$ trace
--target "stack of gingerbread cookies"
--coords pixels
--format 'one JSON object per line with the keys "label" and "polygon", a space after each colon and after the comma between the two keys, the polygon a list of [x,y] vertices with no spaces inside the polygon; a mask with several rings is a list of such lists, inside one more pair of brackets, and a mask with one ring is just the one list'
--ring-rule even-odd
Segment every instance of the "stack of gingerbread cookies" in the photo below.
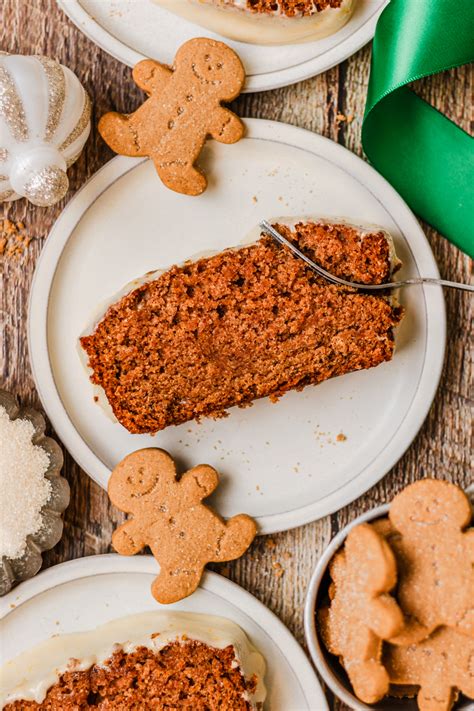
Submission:
{"label": "stack of gingerbread cookies", "polygon": [[357,697],[367,703],[374,703],[386,696],[416,696],[421,711],[450,711],[460,693],[474,699],[474,529],[471,525],[472,511],[469,500],[461,489],[449,482],[426,479],[412,484],[394,498],[387,517],[358,525],[350,531],[343,546],[332,559],[329,567],[330,583],[327,599],[317,612],[319,633],[328,651],[339,657]]}

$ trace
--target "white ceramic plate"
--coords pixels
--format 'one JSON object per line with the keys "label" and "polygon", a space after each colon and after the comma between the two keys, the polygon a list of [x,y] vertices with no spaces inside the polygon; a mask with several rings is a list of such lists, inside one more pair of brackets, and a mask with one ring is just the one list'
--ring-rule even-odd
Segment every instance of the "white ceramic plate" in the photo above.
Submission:
{"label": "white ceramic plate", "polygon": [[[191,37],[204,36],[222,38],[159,7],[150,0],[57,0],[60,6],[83,33],[108,53],[129,66],[133,66],[145,57],[150,57],[171,64],[179,46]],[[318,41],[284,46],[266,46],[235,42],[224,38],[229,45],[236,49],[246,67],[247,79],[245,91],[253,92],[271,89],[294,83],[318,74],[339,63],[354,53],[372,39],[378,17],[387,0],[358,0],[357,6],[349,22],[334,35]]]}
{"label": "white ceramic plate", "polygon": [[[437,287],[412,287],[400,295],[407,312],[396,338],[397,349],[393,360],[369,371],[353,373],[285,396],[276,405],[263,398],[247,409],[232,408],[228,418],[170,427],[154,436],[131,435],[120,425],[111,421],[93,400],[92,388],[78,354],[78,338],[99,306],[131,280],[151,269],[178,263],[203,250],[237,245],[262,216],[313,214],[339,216],[381,224],[393,234],[398,254],[405,265],[401,276],[438,276],[432,252],[414,216],[393,189],[367,164],[337,144],[308,131],[273,122],[247,120],[247,138],[231,147],[209,141],[202,158],[211,183],[201,197],[186,197],[163,188],[150,161],[117,157],[97,173],[69,203],[54,227],[43,250],[32,286],[29,319],[30,356],[39,395],[58,435],[82,468],[104,488],[111,470],[127,453],[146,446],[162,447],[170,452],[184,469],[203,461],[217,467],[222,478],[215,502],[224,517],[243,511],[257,518],[263,534],[298,526],[335,511],[364,492],[393,466],[413,440],[431,405],[441,372],[445,342],[445,315],[442,291]],[[341,431],[348,438],[341,443],[335,439]]]}
{"label": "white ceramic plate", "polygon": [[2,642],[0,649],[0,666],[27,649],[57,634],[87,631],[115,619],[134,614],[159,609],[187,611],[223,616],[238,624],[265,658],[267,666],[265,681],[268,691],[265,707],[274,711],[327,711],[328,707],[314,670],[297,642],[280,620],[252,595],[224,577],[211,572],[205,574],[197,591],[184,600],[169,606],[161,606],[151,597],[150,586],[157,572],[157,562],[150,556],[127,558],[116,555],[103,555],[78,559],[50,568],[34,578],[22,584],[0,600],[0,635]]}

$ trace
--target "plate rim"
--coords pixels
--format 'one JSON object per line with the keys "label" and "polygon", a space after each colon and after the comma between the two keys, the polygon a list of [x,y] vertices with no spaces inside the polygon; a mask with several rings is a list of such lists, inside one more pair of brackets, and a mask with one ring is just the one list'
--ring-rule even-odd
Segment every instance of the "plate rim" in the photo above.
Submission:
{"label": "plate rim", "polygon": [[[236,583],[213,571],[206,570],[201,580],[200,587],[228,601],[260,626],[280,650],[297,678],[310,709],[312,700],[317,696],[320,703],[320,711],[329,711],[329,707],[317,674],[311,661],[296,638],[279,617],[252,594]],[[110,553],[83,557],[69,560],[44,570],[34,577],[22,583],[0,599],[0,623],[24,604],[31,601],[39,595],[61,585],[85,578],[109,574],[157,574],[157,562],[152,555],[141,555],[134,557],[126,557]]]}
{"label": "plate rim", "polygon": [[[76,225],[94,202],[115,179],[147,160],[117,156],[100,168],[71,199],[54,224],[38,260],[31,285],[28,313],[28,347],[33,378],[42,404],[61,441],[74,459],[96,483],[105,488],[110,471],[83,439],[73,424],[57,390],[49,358],[47,332],[50,291],[61,255]],[[441,288],[430,286],[420,288],[424,296],[427,328],[426,333],[425,358],[419,380],[405,418],[385,449],[356,476],[339,489],[308,505],[288,511],[256,517],[261,534],[271,534],[309,523],[340,509],[360,496],[384,477],[400,459],[413,441],[426,418],[437,391],[443,367],[446,342],[446,319],[444,295]],[[349,173],[370,190],[377,200],[380,193],[384,196],[382,203],[394,220],[405,225],[401,232],[406,233],[408,225],[411,234],[419,235],[415,243],[408,243],[416,264],[426,276],[440,277],[429,243],[416,218],[392,186],[367,163],[344,147],[308,130],[277,122],[260,119],[245,119],[248,137],[272,140],[316,153],[345,170],[349,164]]]}
{"label": "plate rim", "polygon": [[[382,11],[388,4],[389,0],[380,0],[380,5],[364,23],[364,24],[345,39],[321,55],[292,66],[276,71],[252,75],[248,76],[242,93],[250,93],[282,88],[318,75],[330,69],[344,61],[358,51],[374,38],[376,23]],[[131,67],[147,57],[134,49],[115,37],[109,32],[91,15],[82,6],[80,0],[56,0],[57,4],[73,24],[91,41],[111,56],[127,66]],[[210,34],[209,30],[196,25],[199,34]]]}

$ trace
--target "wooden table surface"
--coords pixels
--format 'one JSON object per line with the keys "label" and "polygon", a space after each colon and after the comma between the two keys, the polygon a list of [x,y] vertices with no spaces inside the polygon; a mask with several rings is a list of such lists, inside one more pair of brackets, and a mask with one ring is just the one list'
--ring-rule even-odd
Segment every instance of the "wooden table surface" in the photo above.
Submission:
{"label": "wooden table surface", "polygon": [[[220,568],[220,572],[246,588],[278,615],[303,645],[303,607],[307,585],[314,566],[325,546],[339,529],[361,512],[388,500],[407,483],[425,476],[434,476],[465,485],[474,479],[470,468],[472,409],[472,351],[470,339],[471,320],[470,299],[465,295],[450,290],[446,295],[448,319],[448,344],[444,371],[436,398],[422,429],[398,464],[374,487],[353,503],[336,513],[309,525],[273,536],[258,538],[244,558]],[[98,48],[76,29],[52,0],[0,0],[0,49],[12,53],[49,55],[65,64],[79,76],[93,100],[93,131],[82,156],[69,172],[72,188],[64,201],[50,209],[35,208],[23,200],[0,206],[0,216],[24,222],[28,233],[34,239],[21,259],[2,259],[0,320],[2,331],[2,373],[0,386],[18,394],[22,402],[40,406],[29,364],[26,332],[28,297],[35,263],[52,225],[71,196],[99,168],[113,156],[96,131],[97,119],[108,110],[132,111],[142,99],[141,93],[132,83],[130,70]],[[289,87],[267,92],[241,96],[234,104],[239,115],[278,120],[306,128],[330,138],[362,156],[360,133],[369,72],[370,50],[367,46],[342,64],[317,77]],[[112,531],[123,516],[109,504],[107,496],[79,467],[65,450],[64,473],[71,485],[72,499],[65,516],[65,529],[61,543],[44,557],[46,567],[74,558],[109,552]],[[472,90],[472,73],[465,67],[427,79],[415,88],[423,96],[465,129],[469,130]],[[436,232],[424,225],[443,277],[464,282],[469,278],[470,260]],[[328,694],[332,709],[348,708]],[[279,562],[284,574],[277,573]]]}

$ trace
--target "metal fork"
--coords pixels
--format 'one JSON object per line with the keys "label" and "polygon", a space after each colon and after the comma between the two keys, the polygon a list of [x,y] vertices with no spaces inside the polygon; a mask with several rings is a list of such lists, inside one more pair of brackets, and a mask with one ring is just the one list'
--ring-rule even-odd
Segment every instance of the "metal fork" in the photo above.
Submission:
{"label": "metal fork", "polygon": [[392,282],[377,284],[367,284],[352,282],[336,276],[332,274],[314,262],[283,236],[266,220],[260,221],[260,227],[264,233],[270,236],[279,243],[291,250],[292,253],[304,261],[312,270],[332,283],[365,290],[381,290],[421,284],[431,284],[473,292],[474,292],[474,285],[469,285],[436,278],[424,277],[418,277]]}

